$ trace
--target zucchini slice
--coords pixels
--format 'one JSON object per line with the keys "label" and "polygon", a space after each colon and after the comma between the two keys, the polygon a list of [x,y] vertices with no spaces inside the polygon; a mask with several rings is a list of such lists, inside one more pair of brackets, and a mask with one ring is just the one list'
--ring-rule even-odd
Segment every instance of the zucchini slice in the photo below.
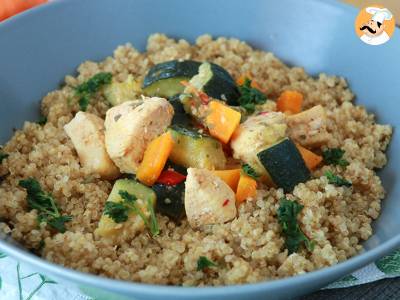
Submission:
{"label": "zucchini slice", "polygon": [[172,186],[159,183],[155,184],[152,188],[157,196],[157,202],[156,209],[161,213],[167,216],[176,221],[180,221],[184,217],[185,213],[184,201],[185,187],[185,181],[178,184],[173,186]]}
{"label": "zucchini slice", "polygon": [[170,156],[170,160],[175,163],[183,166],[187,168],[203,168],[211,170],[218,169],[224,169],[226,162],[226,158],[222,148],[222,143],[207,135],[201,134],[199,132],[177,125],[173,125],[169,130],[174,140],[174,146]]}
{"label": "zucchini slice", "polygon": [[180,99],[181,94],[177,94],[177,95],[170,97],[169,100],[170,103],[173,107],[174,111],[174,115],[172,120],[172,124],[175,125],[189,126],[192,124],[192,120],[189,114],[187,114],[182,103]]}
{"label": "zucchini slice", "polygon": [[238,98],[240,97],[240,93],[234,80],[230,74],[226,70],[220,66],[214,63],[204,62],[199,66],[198,74],[191,79],[190,83],[199,90],[203,91],[210,97],[224,101],[229,105],[238,105]]}
{"label": "zucchini slice", "polygon": [[[135,180],[129,179],[120,179],[115,182],[112,190],[106,202],[115,202],[117,203],[123,201],[119,193],[121,191],[125,191],[137,197],[138,201],[137,203],[142,210],[147,214],[149,213],[147,210],[146,200],[149,198],[155,207],[157,201],[156,194],[153,190],[140,183]],[[119,234],[123,231],[127,231],[131,230],[131,226],[139,219],[139,216],[132,212],[131,212],[127,221],[123,223],[119,224],[112,219],[108,216],[103,214],[99,222],[98,227],[96,230],[96,233],[104,237],[112,237]],[[144,228],[144,224],[140,223],[138,223],[143,225],[140,227]]]}
{"label": "zucchini slice", "polygon": [[168,98],[183,92],[185,88],[181,83],[182,80],[190,81],[197,89],[201,90],[211,97],[217,99],[225,101],[230,105],[238,105],[237,99],[241,96],[234,80],[230,74],[223,68],[216,64],[207,62],[203,63],[191,60],[177,61],[179,60],[173,60],[162,63],[156,65],[150,69],[143,82],[143,90],[146,95],[151,96],[155,96]]}
{"label": "zucchini slice", "polygon": [[161,63],[156,65],[150,69],[143,82],[143,90],[146,95],[151,96],[155,96],[168,98],[183,92],[184,86],[180,82],[183,80],[189,81],[194,76],[198,73],[200,62],[189,60],[180,61],[176,60],[174,60]]}
{"label": "zucchini slice", "polygon": [[282,188],[286,193],[291,192],[298,183],[305,182],[310,179],[311,174],[295,144],[288,138],[286,138],[276,144],[258,153],[258,158],[269,174],[276,185]]}

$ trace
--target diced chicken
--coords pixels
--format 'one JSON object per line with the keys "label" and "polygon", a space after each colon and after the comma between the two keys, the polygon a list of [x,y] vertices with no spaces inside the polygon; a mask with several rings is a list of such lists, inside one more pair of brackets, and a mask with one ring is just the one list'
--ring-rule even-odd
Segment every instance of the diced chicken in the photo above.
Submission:
{"label": "diced chicken", "polygon": [[289,136],[294,140],[300,144],[306,147],[314,147],[319,146],[327,142],[329,138],[329,134],[327,131],[327,118],[325,110],[321,105],[317,105],[312,108],[297,114],[293,115],[287,117],[287,119],[289,130]]}
{"label": "diced chicken", "polygon": [[210,171],[205,169],[201,169],[189,168],[185,186],[185,208],[187,217],[190,224],[194,229],[202,225],[217,224],[221,224],[231,220],[236,217],[237,209],[236,211],[235,195],[231,188],[221,179]]}
{"label": "diced chicken", "polygon": [[71,139],[79,157],[81,165],[85,167],[92,172],[99,174],[102,178],[111,180],[117,178],[119,174],[119,170],[118,169],[110,158],[106,150],[104,139],[104,121],[95,115],[84,112],[78,112],[74,118],[69,123],[64,126],[64,130]]}
{"label": "diced chicken", "polygon": [[[258,174],[264,177],[268,177],[266,170],[262,165],[257,156],[258,153],[286,137],[287,127],[284,114],[280,112],[268,112],[255,116],[251,116],[243,123],[239,127],[234,134],[231,141],[231,147],[233,151],[233,157],[239,159],[253,167]],[[268,182],[268,178],[263,178],[264,180]]]}
{"label": "diced chicken", "polygon": [[168,101],[162,98],[152,97],[154,98],[145,98],[142,100],[125,102],[108,110],[106,115],[105,126],[106,130],[105,135],[106,149],[111,158],[122,172],[135,174],[143,158],[144,152],[151,141],[164,132],[171,122],[174,112],[173,108]]}

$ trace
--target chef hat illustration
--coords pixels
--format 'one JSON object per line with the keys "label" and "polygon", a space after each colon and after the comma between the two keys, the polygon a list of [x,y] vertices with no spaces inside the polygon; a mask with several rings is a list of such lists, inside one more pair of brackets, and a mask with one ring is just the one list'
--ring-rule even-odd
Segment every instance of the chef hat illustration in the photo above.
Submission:
{"label": "chef hat illustration", "polygon": [[384,8],[371,7],[367,7],[366,10],[366,12],[373,15],[372,18],[372,20],[378,22],[382,24],[385,20],[389,20],[392,18],[392,14],[388,9]]}

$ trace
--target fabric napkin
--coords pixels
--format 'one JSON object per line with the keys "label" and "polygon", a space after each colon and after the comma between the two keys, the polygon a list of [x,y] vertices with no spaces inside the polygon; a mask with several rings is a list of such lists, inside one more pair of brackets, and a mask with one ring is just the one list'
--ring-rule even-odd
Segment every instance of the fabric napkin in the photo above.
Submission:
{"label": "fabric napkin", "polygon": [[[15,260],[0,252],[0,299],[17,300],[97,300],[83,294],[83,292],[75,288],[67,287],[36,271],[30,266],[22,264]],[[385,257],[329,285],[325,289],[343,288],[371,282],[386,278],[390,278],[400,276],[400,249],[392,254]]]}

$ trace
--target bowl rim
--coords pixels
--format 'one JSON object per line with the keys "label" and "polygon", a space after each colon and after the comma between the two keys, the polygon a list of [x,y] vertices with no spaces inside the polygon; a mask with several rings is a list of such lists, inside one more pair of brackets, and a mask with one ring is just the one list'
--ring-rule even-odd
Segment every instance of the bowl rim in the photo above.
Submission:
{"label": "bowl rim", "polygon": [[[370,250],[363,250],[357,255],[335,265],[302,274],[289,277],[252,283],[218,286],[195,287],[171,286],[141,283],[132,281],[127,281],[109,278],[79,271],[53,263],[31,253],[12,242],[8,242],[4,239],[0,238],[0,250],[20,262],[35,266],[59,278],[76,283],[104,289],[109,291],[127,295],[135,293],[143,295],[160,297],[173,296],[183,297],[193,295],[193,291],[196,290],[196,297],[218,296],[239,295],[237,294],[252,293],[268,289],[269,290],[285,289],[289,286],[301,286],[314,281],[319,283],[323,277],[327,281],[336,280],[386,255],[400,247],[400,233]],[[0,23],[0,30],[5,27],[11,26],[15,23],[48,10],[55,9],[60,6],[82,1],[80,0],[58,0],[48,2],[40,5],[9,18]],[[355,7],[335,0],[310,0],[312,1],[328,5],[336,9],[341,9],[343,14],[348,14],[359,10]],[[398,26],[395,30],[400,34]]]}

